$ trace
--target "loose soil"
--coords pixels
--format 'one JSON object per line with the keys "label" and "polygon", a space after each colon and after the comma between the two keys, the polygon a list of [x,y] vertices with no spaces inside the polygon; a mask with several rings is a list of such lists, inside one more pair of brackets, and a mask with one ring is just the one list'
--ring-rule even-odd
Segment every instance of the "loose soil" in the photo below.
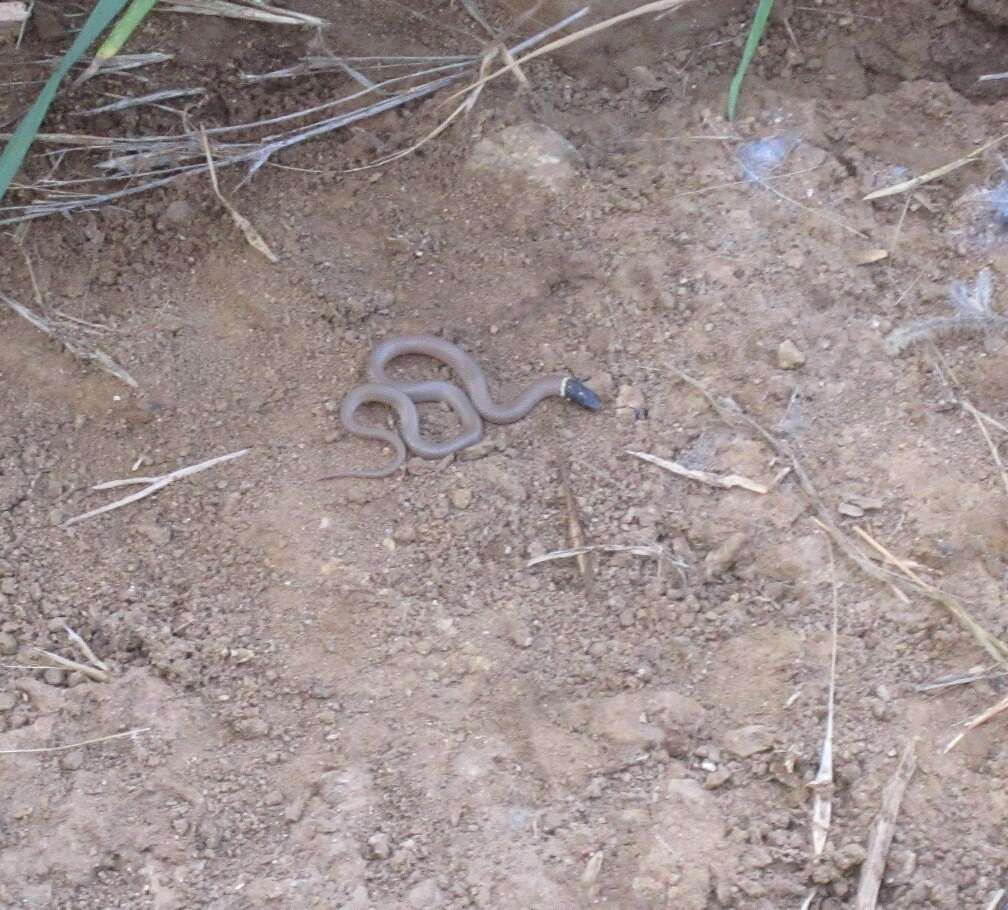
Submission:
{"label": "loose soil", "polygon": [[[987,192],[1006,177],[995,153],[904,196],[864,203],[866,191],[949,162],[1007,129],[1008,82],[976,83],[978,74],[1008,70],[1008,41],[997,3],[810,1],[772,25],[747,81],[736,126],[720,117],[752,4],[719,2],[621,27],[527,68],[530,92],[505,78],[488,87],[470,117],[394,166],[344,173],[431,130],[448,111],[438,97],[288,152],[238,191],[228,174],[223,187],[280,257],[273,265],[246,244],[202,177],[92,213],[34,222],[18,244],[4,234],[0,289],[19,301],[104,327],[99,344],[138,380],[137,391],[64,350],[10,311],[0,318],[0,749],[66,748],[62,751],[0,755],[0,907],[39,910],[329,908],[772,909],[852,907],[870,827],[905,744],[916,736],[919,767],[904,801],[880,896],[884,908],[986,908],[1003,886],[1008,773],[1004,719],[993,719],[944,752],[959,723],[1004,697],[999,677],[925,693],[917,685],[990,660],[941,608],[914,596],[903,602],[830,549],[792,472],[759,438],[724,423],[674,371],[682,368],[791,443],[842,527],[862,527],[970,606],[991,632],[1008,637],[1006,492],[983,436],[955,396],[1008,423],[1008,350],[1002,337],[948,336],[892,357],[883,341],[892,328],[949,310],[948,285],[992,268],[999,311],[1008,274],[1008,236]],[[337,408],[377,338],[416,330],[441,334],[476,354],[502,390],[554,369],[588,377],[607,403],[596,416],[553,400],[455,460],[418,462],[387,480],[318,482],[334,469],[374,464],[388,453],[341,431]],[[130,48],[177,55],[144,78],[98,77],[53,109],[52,130],[83,129],[74,107],[149,88],[204,85],[210,93],[192,120],[212,125],[287,112],[346,92],[349,78],[334,73],[245,87],[238,76],[293,63],[315,40],[304,30],[168,14],[153,17]],[[326,41],[347,55],[473,52],[484,36],[459,3],[410,4],[431,18],[412,20],[392,3],[303,4],[339,23]],[[564,182],[546,185],[532,172],[469,168],[482,142],[529,123],[556,131],[575,147]],[[824,733],[834,575],[840,607],[832,828],[824,856],[811,859],[810,792]],[[63,520],[109,501],[96,482],[158,474],[248,446],[251,452],[128,507],[64,529]],[[599,554],[591,586],[570,559],[526,567],[530,558],[571,544],[562,465],[591,543],[658,546],[662,555]],[[39,1],[23,50],[30,60],[61,51],[80,10]],[[625,455],[627,448],[770,484],[767,495],[705,487]],[[106,684],[61,672],[10,668],[45,663],[34,647],[77,657],[64,628],[75,629],[113,671]],[[745,141],[787,135],[801,141],[766,182],[746,181],[737,157]],[[149,109],[86,122],[94,134],[151,133],[178,127],[173,114]],[[550,1],[535,16],[542,28],[574,6]],[[11,86],[2,103],[10,117],[31,94]],[[72,745],[142,727],[136,737]],[[502,25],[519,10],[489,9]]]}

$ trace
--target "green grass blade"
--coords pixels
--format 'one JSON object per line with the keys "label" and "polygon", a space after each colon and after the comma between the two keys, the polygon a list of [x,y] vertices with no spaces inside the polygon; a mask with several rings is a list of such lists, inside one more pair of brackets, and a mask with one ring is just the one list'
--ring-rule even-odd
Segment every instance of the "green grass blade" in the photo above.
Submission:
{"label": "green grass blade", "polygon": [[48,80],[31,108],[23,118],[0,156],[0,201],[4,196],[38,131],[63,79],[73,66],[108,26],[112,20],[126,4],[127,0],[99,0],[72,44]]}
{"label": "green grass blade", "polygon": [[115,56],[153,7],[158,0],[132,0],[132,2],[110,31],[106,39],[95,54],[96,59],[103,61]]}
{"label": "green grass blade", "polygon": [[730,86],[728,96],[728,121],[734,121],[738,101],[745,75],[765,31],[768,20],[775,0],[759,0],[746,43],[736,72]]}

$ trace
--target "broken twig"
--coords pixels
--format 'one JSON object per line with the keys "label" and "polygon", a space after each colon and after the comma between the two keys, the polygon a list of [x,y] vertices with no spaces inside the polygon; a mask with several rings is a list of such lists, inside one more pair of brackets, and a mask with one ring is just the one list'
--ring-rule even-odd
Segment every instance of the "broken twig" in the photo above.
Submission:
{"label": "broken twig", "polygon": [[944,750],[946,753],[956,746],[964,737],[968,731],[987,722],[1002,713],[1008,710],[1008,696],[1004,696],[999,702],[970,719],[963,724],[964,730],[956,735],[946,746]]}
{"label": "broken twig", "polygon": [[814,795],[811,827],[814,856],[819,857],[824,850],[828,836],[831,818],[833,783],[833,738],[838,636],[839,599],[835,560],[832,543],[827,536],[826,540],[829,548],[832,589],[832,620],[831,651],[826,728],[821,751],[819,770],[810,785]]}
{"label": "broken twig", "polygon": [[1008,647],[979,624],[965,607],[954,597],[927,583],[885,551],[891,562],[901,568],[902,576],[875,564],[857,548],[851,538],[841,530],[826,507],[804,466],[787,441],[775,437],[758,422],[741,411],[735,403],[726,404],[721,402],[698,381],[671,364],[670,370],[699,393],[725,422],[731,425],[747,427],[765,441],[777,454],[790,463],[802,491],[811,504],[816,514],[812,520],[827,532],[839,549],[869,576],[898,590],[901,586],[922,594],[945,608],[971,633],[979,644],[1000,663],[1008,662]]}
{"label": "broken twig", "polygon": [[201,130],[201,139],[206,158],[208,171],[213,191],[249,244],[272,263],[278,262],[278,258],[272,251],[253,224],[235,208],[220,190],[215,166],[206,132]]}
{"label": "broken twig", "polygon": [[221,463],[241,457],[250,450],[245,449],[221,456],[156,477],[131,478],[106,482],[94,486],[93,489],[98,490],[110,489],[128,485],[147,484],[144,489],[114,502],[69,519],[64,523],[64,527],[68,527],[76,523],[131,504],[157,492],[175,481],[207,469]]}
{"label": "broken twig", "polygon": [[979,159],[982,154],[1008,138],[1007,132],[977,148],[966,155],[952,162],[939,167],[922,175],[894,185],[876,190],[863,197],[864,201],[874,200],[913,190],[924,184],[940,178],[970,163]]}
{"label": "broken twig", "polygon": [[895,566],[915,585],[917,590],[944,606],[992,657],[1000,663],[1008,662],[1008,645],[986,630],[972,615],[958,599],[925,581],[903,560],[893,554],[866,531],[858,527],[854,527],[855,532],[883,557],[886,561]]}
{"label": "broken twig", "polygon": [[59,746],[15,749],[0,749],[0,755],[48,753],[75,749],[81,747],[123,738],[134,738],[138,735],[149,731],[151,727],[146,728],[139,728],[111,735]]}
{"label": "broken twig", "polygon": [[[580,518],[578,505],[573,493],[566,461],[561,458],[558,462],[558,466],[567,510],[569,539],[572,548],[579,550],[586,546],[586,539]],[[591,549],[577,554],[576,558],[586,593],[590,595],[593,589],[595,566]]]}
{"label": "broken twig", "polygon": [[893,777],[883,791],[882,804],[868,843],[867,857],[862,866],[860,880],[855,902],[855,910],[875,910],[878,894],[882,882],[886,862],[905,790],[916,769],[916,738],[912,738],[904,751]]}
{"label": "broken twig", "polygon": [[690,469],[678,463],[647,453],[629,450],[625,453],[656,465],[674,474],[714,487],[729,489],[737,487],[759,494],[766,494],[769,489],[766,485],[737,474],[720,475],[705,471]]}
{"label": "broken twig", "polygon": [[34,650],[48,658],[61,668],[78,672],[97,682],[108,682],[108,674],[100,669],[92,667],[35,646]]}
{"label": "broken twig", "polygon": [[84,639],[76,632],[68,626],[64,626],[70,641],[78,647],[90,663],[102,671],[109,672],[109,667],[101,660],[96,655]]}
{"label": "broken twig", "polygon": [[532,558],[525,564],[528,569],[543,562],[579,557],[592,552],[600,552],[613,553],[628,552],[638,556],[655,558],[662,560],[665,556],[665,550],[661,545],[655,544],[648,545],[590,545],[548,552]]}
{"label": "broken twig", "polygon": [[41,331],[50,336],[72,354],[83,359],[95,361],[102,369],[134,388],[138,386],[136,380],[107,354],[96,348],[88,350],[72,339],[54,322],[36,313],[0,292],[0,300],[16,313]]}

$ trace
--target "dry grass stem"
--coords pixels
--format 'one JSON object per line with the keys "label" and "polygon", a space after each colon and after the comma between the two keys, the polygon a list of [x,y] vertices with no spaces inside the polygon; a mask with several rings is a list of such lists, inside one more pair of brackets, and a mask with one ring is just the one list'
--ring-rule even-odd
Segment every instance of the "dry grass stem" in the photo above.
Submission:
{"label": "dry grass stem", "polygon": [[44,671],[54,669],[53,664],[39,665],[9,664],[0,664],[0,669],[13,670],[19,670]]}
{"label": "dry grass stem", "polygon": [[[495,59],[503,59],[505,72],[515,72],[520,63],[518,55],[541,43],[588,13],[584,7],[541,31],[508,47],[498,44],[486,48],[481,54],[401,57],[379,56],[347,58],[335,56],[306,58],[297,65],[258,76],[246,76],[246,81],[287,77],[323,70],[342,70],[356,82],[356,91],[308,108],[250,122],[226,125],[205,130],[213,139],[213,165],[218,172],[225,167],[244,167],[246,182],[284,150],[346,128],[355,123],[420,100],[476,74],[483,80]],[[39,134],[36,140],[91,154],[114,150],[93,167],[94,174],[77,179],[57,180],[50,175],[22,188],[32,193],[27,203],[0,208],[0,225],[100,207],[168,185],[183,177],[206,172],[209,167],[199,131],[187,129],[169,135],[100,137],[65,134]],[[388,155],[355,171],[387,163],[412,152],[444,131],[454,121],[473,107],[482,89],[482,81],[440,125],[405,151]],[[351,103],[366,96],[379,97],[347,110]],[[373,77],[372,72],[391,70],[397,74],[387,78]],[[104,71],[126,58],[116,58],[102,66]],[[231,141],[218,140],[225,135],[242,138]],[[280,131],[269,128],[284,124]],[[156,55],[144,55],[149,62]]]}
{"label": "dry grass stem", "polygon": [[766,485],[737,474],[720,475],[705,471],[690,469],[678,463],[647,453],[629,450],[625,453],[653,464],[679,476],[699,482],[709,486],[725,489],[741,488],[757,494],[765,494],[770,490]]}
{"label": "dry grass stem", "polygon": [[38,314],[0,292],[0,300],[16,313],[38,329],[54,339],[73,355],[96,363],[104,370],[133,388],[139,387],[136,380],[107,354],[98,348],[89,349],[83,346],[83,342],[71,338],[68,330],[56,322]]}
{"label": "dry grass stem", "polygon": [[[536,58],[560,49],[626,21],[642,16],[673,10],[696,1],[694,0],[655,0],[618,15],[614,16],[553,41],[517,58],[514,62],[519,66]],[[449,96],[444,102],[448,103],[490,82],[511,71],[511,65],[506,65],[475,81],[465,88]]]}
{"label": "dry grass stem", "polygon": [[971,405],[971,413],[979,417],[984,421],[989,424],[1008,434],[1008,426],[989,415],[977,409]]}
{"label": "dry grass stem", "polygon": [[862,866],[859,884],[854,906],[855,910],[875,910],[886,863],[902,801],[906,788],[916,769],[916,738],[913,738],[905,749],[893,777],[884,789],[881,807],[867,846],[867,857]]}
{"label": "dry grass stem", "polygon": [[961,400],[959,405],[973,416],[987,444],[993,459],[998,469],[1006,495],[1008,495],[1008,476],[997,446],[993,441],[987,428],[986,422],[989,421],[997,426],[1004,427],[978,410],[968,400]]}
{"label": "dry grass stem", "polygon": [[201,138],[206,158],[208,171],[213,190],[218,199],[231,216],[232,220],[242,233],[249,245],[273,263],[278,262],[278,258],[272,251],[253,224],[233,206],[220,190],[215,167],[207,135],[205,130],[201,130]]}
{"label": "dry grass stem", "polygon": [[64,627],[71,642],[81,650],[85,657],[92,665],[105,672],[110,672],[108,666],[101,660],[96,655],[84,639],[76,632],[68,626]]}
{"label": "dry grass stem", "polygon": [[944,750],[946,753],[956,746],[966,734],[970,730],[987,722],[1002,713],[1008,710],[1008,696],[1004,696],[999,702],[963,723],[964,730],[955,736],[946,746]]}
{"label": "dry grass stem", "polygon": [[[1003,900],[1006,894],[1006,889],[1002,888],[995,893],[986,907],[985,910],[1003,910],[1002,900]],[[1007,78],[1008,78],[1008,74],[1002,74]]]}
{"label": "dry grass stem", "polygon": [[942,177],[980,158],[986,152],[1008,138],[1008,133],[1005,133],[974,150],[961,158],[912,179],[887,187],[872,192],[863,197],[864,202],[911,191],[922,185]]}
{"label": "dry grass stem", "polygon": [[525,565],[529,568],[545,562],[578,557],[594,552],[615,553],[628,552],[638,556],[655,558],[662,560],[666,556],[664,548],[659,544],[636,545],[589,545],[573,548],[551,551],[532,558]]}
{"label": "dry grass stem", "polygon": [[157,91],[146,95],[134,97],[128,97],[94,108],[74,112],[79,116],[93,116],[105,113],[146,105],[156,106],[162,109],[172,110],[161,106],[160,102],[181,98],[207,95],[205,88],[191,88],[169,89]]}
{"label": "dry grass stem", "polygon": [[727,404],[717,400],[702,384],[675,366],[670,364],[670,370],[699,393],[719,416],[729,425],[746,427],[765,441],[767,445],[792,466],[800,487],[816,513],[815,522],[829,534],[835,545],[866,574],[887,585],[899,588],[908,586],[947,609],[989,654],[999,663],[1008,662],[1008,647],[980,625],[957,599],[921,579],[910,569],[882,548],[880,552],[901,569],[901,576],[873,563],[837,525],[800,460],[787,442],[774,436],[759,423],[744,413],[733,403]]}
{"label": "dry grass stem", "polygon": [[330,23],[324,19],[284,8],[274,7],[258,1],[254,6],[248,6],[226,0],[169,0],[160,4],[157,8],[171,12],[218,16],[228,18],[242,19],[270,24],[309,26],[320,28],[327,27]]}
{"label": "dry grass stem", "polygon": [[898,568],[914,585],[915,589],[945,607],[991,656],[1000,663],[1004,663],[1008,658],[1008,646],[982,626],[958,599],[932,585],[923,579],[903,560],[896,556],[862,528],[855,527],[855,532],[890,563]]}
{"label": "dry grass stem", "polygon": [[[580,511],[571,486],[569,472],[566,462],[560,458],[558,465],[567,513],[569,541],[573,549],[578,550],[584,548],[587,542],[580,516]],[[594,554],[590,549],[576,555],[578,566],[582,579],[586,594],[591,594],[594,587],[594,575],[595,569]]]}
{"label": "dry grass stem", "polygon": [[244,449],[221,456],[156,477],[130,478],[105,482],[94,486],[93,489],[98,490],[110,489],[128,485],[147,484],[144,489],[111,503],[72,518],[63,523],[65,528],[79,522],[125,506],[151,495],[157,492],[175,481],[228,461],[241,457],[250,450]]}
{"label": "dry grass stem", "polygon": [[924,692],[937,691],[962,685],[967,685],[985,679],[992,679],[1005,676],[1005,671],[995,666],[980,665],[966,670],[953,672],[932,680],[916,684],[914,688],[918,692]]}
{"label": "dry grass stem", "polygon": [[832,613],[831,656],[828,689],[828,698],[825,733],[821,749],[819,769],[814,779],[809,785],[814,794],[811,827],[814,856],[819,857],[825,848],[830,827],[834,779],[833,772],[833,741],[838,639],[839,602],[835,560],[832,542],[827,536],[827,545],[829,549],[832,590]]}
{"label": "dry grass stem", "polygon": [[51,660],[60,668],[69,670],[79,672],[96,682],[107,682],[109,677],[107,673],[95,667],[89,666],[46,650],[36,647],[33,650],[45,656]]}
{"label": "dry grass stem", "polygon": [[152,728],[138,728],[115,734],[58,746],[50,747],[11,749],[0,749],[0,754],[6,755],[21,754],[35,754],[48,753],[72,750],[82,747],[124,738],[133,738],[142,733],[149,732]]}
{"label": "dry grass stem", "polygon": [[581,879],[582,883],[591,885],[596,881],[601,870],[604,858],[604,853],[601,849],[591,854],[586,864]]}
{"label": "dry grass stem", "polygon": [[854,531],[867,543],[873,548],[884,561],[896,567],[905,575],[920,586],[929,586],[928,582],[924,581],[914,570],[908,561],[897,556],[874,538],[870,533],[859,527],[854,527]]}
{"label": "dry grass stem", "polygon": [[804,204],[782,192],[765,181],[765,178],[761,177],[756,180],[756,183],[762,186],[773,195],[807,213],[820,218],[850,234],[864,240],[869,240],[873,239],[867,234],[857,229],[852,227],[822,208],[815,208]]}

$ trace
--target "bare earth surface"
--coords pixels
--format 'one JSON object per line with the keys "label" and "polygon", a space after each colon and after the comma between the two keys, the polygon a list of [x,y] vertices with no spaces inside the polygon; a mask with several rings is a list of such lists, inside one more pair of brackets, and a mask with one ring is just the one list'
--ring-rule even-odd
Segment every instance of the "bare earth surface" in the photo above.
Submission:
{"label": "bare earth surface", "polygon": [[[976,83],[976,76],[1008,69],[1008,39],[997,3],[810,1],[770,26],[733,128],[720,115],[753,4],[722,2],[627,25],[527,68],[532,91],[498,79],[466,118],[418,153],[384,169],[343,174],[432,130],[449,109],[439,97],[291,151],[231,197],[280,257],[274,265],[248,247],[201,177],[97,212],[35,222],[21,240],[0,236],[0,291],[35,307],[33,276],[47,309],[106,328],[98,343],[138,380],[136,392],[0,308],[0,749],[53,748],[144,727],[137,736],[50,752],[0,755],[0,907],[79,910],[212,908],[766,910],[852,907],[870,827],[905,744],[917,736],[918,770],[906,794],[880,896],[883,908],[987,908],[1005,880],[1008,762],[1003,717],[971,731],[946,754],[958,724],[1003,698],[998,677],[931,693],[917,685],[991,660],[943,610],[917,595],[902,601],[837,552],[839,620],[833,820],[824,856],[811,859],[811,790],[824,734],[832,609],[830,548],[792,471],[759,437],[725,423],[674,371],[681,368],[792,444],[839,525],[863,528],[973,610],[992,634],[1008,635],[1006,492],[986,441],[955,395],[1008,423],[1008,346],[997,335],[951,334],[891,355],[883,340],[894,327],[951,312],[948,285],[992,269],[995,309],[1005,313],[1008,235],[989,191],[1007,176],[994,153],[912,193],[864,203],[865,192],[942,165],[1007,130],[1008,82]],[[501,391],[558,369],[586,377],[607,403],[597,416],[553,400],[455,460],[415,463],[386,481],[316,481],[334,469],[376,464],[388,453],[340,431],[337,411],[376,339],[412,330],[439,333],[477,355]],[[309,31],[163,14],[135,39],[136,49],[177,53],[147,84],[108,75],[86,83],[80,104],[175,84],[210,87],[192,121],[213,125],[284,113],[349,91],[351,80],[336,73],[245,87],[238,74],[291,64],[311,45]],[[326,41],[344,55],[478,52],[482,33],[458,3],[411,4],[432,18],[413,22],[392,4],[305,4],[339,23]],[[62,521],[113,499],[96,482],[158,474],[246,447],[252,451],[133,505],[65,529]],[[599,554],[591,585],[571,559],[527,566],[528,560],[571,543],[563,467],[590,543],[649,546],[649,553]],[[177,129],[173,115],[148,109],[81,121],[63,99],[48,128],[118,134]],[[110,682],[10,666],[45,664],[35,646],[78,658],[64,626],[70,625],[112,669]],[[628,448],[767,484],[768,494],[705,487],[624,454]],[[32,59],[60,52],[80,17],[41,1],[23,51]],[[764,182],[745,180],[739,158],[768,136],[799,140]],[[575,5],[550,2],[522,32],[554,22]],[[431,432],[450,433],[452,422],[432,408]],[[25,89],[1,102],[15,114]]]}

